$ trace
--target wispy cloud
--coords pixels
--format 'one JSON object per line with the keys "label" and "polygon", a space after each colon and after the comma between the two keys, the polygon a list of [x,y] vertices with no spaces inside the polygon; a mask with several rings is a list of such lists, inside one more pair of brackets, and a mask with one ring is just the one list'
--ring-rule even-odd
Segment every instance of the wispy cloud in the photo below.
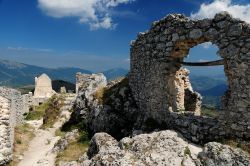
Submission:
{"label": "wispy cloud", "polygon": [[206,18],[210,18],[214,17],[215,14],[222,11],[228,11],[233,17],[242,19],[243,20],[249,23],[250,23],[250,4],[241,4],[233,3],[232,0],[214,0],[213,2],[209,3],[202,3],[198,12],[195,13],[191,13],[191,18],[197,19]]}
{"label": "wispy cloud", "polygon": [[199,59],[198,62],[209,62],[209,60],[205,59]]}
{"label": "wispy cloud", "polygon": [[202,43],[201,46],[206,49],[209,49],[212,45],[212,43],[210,42],[204,42],[206,43]]}
{"label": "wispy cloud", "polygon": [[78,17],[80,23],[88,24],[89,25],[91,30],[94,30],[102,28],[105,29],[113,29],[116,27],[116,23],[113,23],[110,12],[110,10],[122,4],[127,4],[132,2],[136,0],[38,0],[38,4],[39,8],[49,16],[56,18],[71,17]]}
{"label": "wispy cloud", "polygon": [[51,52],[54,51],[50,49],[38,48],[32,48],[18,47],[7,47],[8,50],[19,51],[32,51],[47,52]]}

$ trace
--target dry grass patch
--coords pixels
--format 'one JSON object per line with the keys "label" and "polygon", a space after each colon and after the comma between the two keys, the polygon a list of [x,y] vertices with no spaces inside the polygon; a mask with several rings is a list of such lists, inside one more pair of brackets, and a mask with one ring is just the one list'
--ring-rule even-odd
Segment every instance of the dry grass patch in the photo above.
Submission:
{"label": "dry grass patch", "polygon": [[8,165],[11,166],[15,166],[20,162],[19,157],[23,155],[24,152],[28,150],[29,144],[31,140],[35,137],[34,130],[34,128],[28,124],[27,123],[23,123],[25,124],[20,125],[15,128],[15,133],[14,138],[15,136],[14,145],[14,150],[13,161]]}
{"label": "dry grass patch", "polygon": [[83,155],[86,151],[87,152],[89,144],[87,143],[73,142],[69,144],[64,151],[58,153],[56,160],[57,166],[60,161],[68,161],[66,162],[74,161],[78,161],[78,160],[82,154]]}
{"label": "dry grass patch", "polygon": [[103,99],[106,88],[104,87],[100,87],[93,95],[93,97],[99,101],[101,103],[103,103]]}
{"label": "dry grass patch", "polygon": [[246,141],[231,139],[227,140],[224,140],[220,142],[227,145],[228,145],[234,148],[239,148],[248,153],[248,154],[250,158],[250,142]]}

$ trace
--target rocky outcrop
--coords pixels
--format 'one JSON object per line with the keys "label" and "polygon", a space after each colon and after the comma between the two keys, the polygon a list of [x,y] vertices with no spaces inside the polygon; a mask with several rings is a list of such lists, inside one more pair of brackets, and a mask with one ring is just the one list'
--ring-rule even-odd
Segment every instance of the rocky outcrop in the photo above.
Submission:
{"label": "rocky outcrop", "polygon": [[228,146],[213,142],[205,144],[204,148],[190,143],[182,137],[182,135],[173,131],[167,130],[166,131],[154,132],[150,134],[143,134],[137,135],[131,138],[126,137],[118,142],[111,136],[106,133],[99,133],[95,134],[91,141],[87,156],[81,160],[81,165],[88,166],[101,165],[106,166],[110,165],[119,166],[136,165],[145,166],[143,165],[158,166],[164,165],[173,166],[231,166],[235,165],[248,166],[250,165],[250,161],[249,157],[246,153],[239,149],[232,148]]}
{"label": "rocky outcrop", "polygon": [[132,95],[130,89],[128,85],[128,79],[126,78],[110,86],[107,86],[104,92],[102,99],[102,103],[98,103],[102,106],[97,109],[92,109],[91,113],[88,120],[88,128],[91,136],[92,135],[98,132],[106,132],[118,139],[120,139],[131,134],[134,126],[136,122],[139,115],[137,107]]}
{"label": "rocky outcrop", "polygon": [[87,130],[90,136],[91,136],[98,132],[106,132],[119,139],[132,133],[133,126],[137,119],[138,115],[137,109],[130,89],[128,85],[128,80],[127,78],[117,81],[111,82],[107,84],[106,77],[102,74],[96,74],[90,75],[77,73],[78,87],[78,94],[74,108],[74,112],[72,114],[69,122],[64,125],[63,129],[67,129],[67,126],[73,125],[77,125],[84,130]]}
{"label": "rocky outcrop", "polygon": [[201,103],[199,94],[193,91],[188,78],[188,71],[184,69],[180,73],[175,76],[176,90],[177,93],[188,91],[190,95],[198,95],[193,98],[182,95],[177,102],[179,102],[179,106],[184,106],[185,101],[193,100],[189,104],[189,106],[192,111],[184,111],[172,112],[162,111],[155,114],[146,112],[138,109],[137,104],[134,99],[128,83],[128,78],[113,82],[108,83],[106,87],[105,77],[102,75],[83,75],[78,74],[77,77],[84,78],[85,82],[78,91],[78,95],[70,121],[62,128],[65,128],[71,124],[77,125],[84,130],[88,130],[89,136],[93,136],[95,133],[104,132],[108,133],[117,139],[121,139],[132,134],[134,132],[151,132],[157,129],[163,130],[172,129],[179,131],[187,138],[195,142],[203,142],[201,143],[212,141],[221,137],[218,124],[218,120],[206,117],[196,116],[199,112],[200,105]]}
{"label": "rocky outcrop", "polygon": [[151,134],[143,134],[135,136],[131,138],[126,137],[119,142],[109,135],[105,133],[98,133],[92,138],[90,146],[88,153],[89,160],[85,160],[82,165],[87,165],[91,166],[96,165],[114,165],[118,166],[137,165],[166,165],[173,166],[177,165],[190,166],[195,166],[198,161],[197,158],[198,153],[201,151],[201,148],[192,145],[187,142],[182,136],[177,133],[173,131],[163,131],[159,132],[155,132]]}
{"label": "rocky outcrop", "polygon": [[107,85],[107,81],[105,76],[102,74],[85,74],[77,73],[76,76],[76,87],[77,95],[74,106],[73,107],[73,113],[72,113],[69,121],[63,126],[63,130],[67,130],[69,126],[74,125],[81,125],[80,127],[85,130],[87,129],[87,124],[86,126],[89,117],[92,110],[99,109],[100,105],[98,103],[98,99],[97,101],[94,97],[95,92],[102,89],[103,88]]}
{"label": "rocky outcrop", "polygon": [[235,149],[227,145],[223,145],[219,143],[213,142],[206,144],[202,153],[199,154],[199,157],[202,163],[202,165],[207,166],[231,166],[235,165],[240,166],[249,166],[250,164],[250,156],[243,151],[239,149]]}

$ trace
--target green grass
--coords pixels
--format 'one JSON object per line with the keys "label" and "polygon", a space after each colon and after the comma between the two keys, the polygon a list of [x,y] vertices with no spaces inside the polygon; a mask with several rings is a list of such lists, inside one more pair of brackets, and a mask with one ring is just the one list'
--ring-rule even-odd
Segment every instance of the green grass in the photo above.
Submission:
{"label": "green grass", "polygon": [[38,120],[42,118],[43,118],[44,114],[45,116],[45,111],[48,107],[49,105],[49,101],[46,102],[38,106],[34,106],[32,110],[26,115],[25,120]]}
{"label": "green grass", "polygon": [[27,86],[18,87],[17,90],[18,90],[22,93],[20,94],[27,94],[32,91],[34,91],[35,87],[34,85],[25,85]]}
{"label": "green grass", "polygon": [[204,116],[216,118],[219,116],[219,113],[217,109],[213,107],[202,106],[201,111],[201,115]]}
{"label": "green grass", "polygon": [[61,137],[63,137],[65,134],[66,133],[60,130],[62,129],[58,129],[55,131],[55,135]]}
{"label": "green grass", "polygon": [[67,147],[66,147],[64,151],[58,153],[56,159],[56,165],[59,165],[59,162],[62,161],[69,161],[67,162],[74,161],[78,161],[78,160],[82,154],[83,155],[86,151],[87,152],[89,145],[89,140],[87,132],[80,132],[80,135],[78,139],[75,140],[77,141],[70,142]]}
{"label": "green grass", "polygon": [[56,159],[56,164],[57,166],[60,161],[69,161],[67,162],[74,161],[78,161],[78,160],[82,154],[83,155],[86,151],[87,153],[88,147],[89,145],[86,143],[73,142],[69,144],[64,151],[58,153]]}

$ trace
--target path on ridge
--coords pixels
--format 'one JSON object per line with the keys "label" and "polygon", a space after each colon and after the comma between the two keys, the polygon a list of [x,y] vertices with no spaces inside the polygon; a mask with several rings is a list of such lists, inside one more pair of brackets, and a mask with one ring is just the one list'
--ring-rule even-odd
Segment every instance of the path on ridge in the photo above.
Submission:
{"label": "path on ridge", "polygon": [[68,120],[70,116],[70,112],[69,111],[72,107],[74,101],[76,97],[74,94],[67,94],[64,102],[64,106],[60,109],[61,111],[61,115],[58,121],[54,124],[53,128],[46,129],[44,130],[39,128],[42,124],[42,120],[34,121],[27,121],[27,124],[28,123],[35,127],[35,135],[34,139],[30,142],[29,146],[28,151],[25,152],[22,159],[18,165],[19,166],[54,166],[55,164],[56,154],[55,154],[51,152],[55,144],[60,138],[60,137],[55,135],[56,130],[60,128],[66,120]]}

